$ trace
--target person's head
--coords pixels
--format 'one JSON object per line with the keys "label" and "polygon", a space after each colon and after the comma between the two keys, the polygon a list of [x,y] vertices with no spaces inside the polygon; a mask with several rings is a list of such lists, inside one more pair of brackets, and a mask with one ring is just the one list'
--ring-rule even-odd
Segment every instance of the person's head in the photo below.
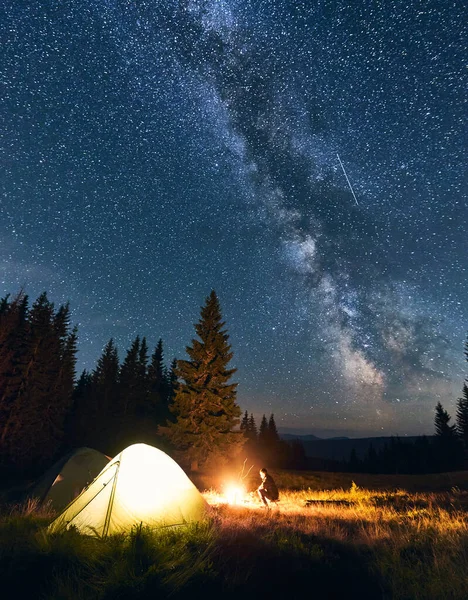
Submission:
{"label": "person's head", "polygon": [[266,468],[262,468],[260,471],[260,475],[262,479],[265,479],[267,475],[267,470]]}

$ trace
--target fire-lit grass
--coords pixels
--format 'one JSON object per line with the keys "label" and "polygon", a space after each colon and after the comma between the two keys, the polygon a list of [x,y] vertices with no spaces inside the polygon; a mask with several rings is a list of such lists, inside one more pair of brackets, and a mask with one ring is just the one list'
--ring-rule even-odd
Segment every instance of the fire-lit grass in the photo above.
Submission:
{"label": "fire-lit grass", "polygon": [[[366,490],[353,485],[350,490],[308,491],[292,491],[282,490],[279,502],[271,505],[267,511],[255,496],[248,495],[235,505],[230,505],[221,494],[214,490],[206,491],[203,495],[211,507],[213,517],[225,519],[244,526],[246,520],[255,524],[260,518],[276,525],[286,525],[294,529],[299,529],[305,533],[320,535],[344,541],[363,543],[375,542],[381,539],[391,539],[395,542],[398,537],[404,538],[409,533],[430,531],[432,534],[468,536],[468,492],[461,492],[456,489],[445,493],[409,493],[404,490],[398,490],[391,492]],[[338,531],[336,527],[337,522],[341,525]]]}
{"label": "fire-lit grass", "polygon": [[249,528],[256,539],[272,539],[272,532],[291,540],[300,538],[317,549],[341,548],[340,553],[350,556],[355,552],[366,566],[369,579],[378,582],[382,594],[377,597],[418,599],[433,598],[468,598],[468,493],[454,488],[450,492],[428,493],[409,493],[402,489],[391,491],[379,491],[364,489],[352,484],[349,490],[340,489],[320,491],[308,489],[294,490],[282,490],[279,503],[266,510],[254,496],[248,494],[242,503],[232,506],[224,502],[224,498],[213,489],[204,494],[212,509],[214,518],[223,534],[236,535],[235,531]]}
{"label": "fire-lit grass", "polygon": [[[209,513],[205,522],[186,527],[151,531],[137,527],[130,535],[119,535],[100,540],[79,535],[75,530],[49,536],[44,529],[53,516],[31,504],[6,508],[0,513],[0,575],[2,579],[2,598],[25,597],[98,600],[167,597],[179,599],[199,597],[249,599],[285,597],[292,600],[306,597],[378,599],[466,599],[468,586],[468,492],[453,488],[443,492],[409,492],[402,487],[374,490],[340,480],[341,486],[331,490],[325,476],[320,490],[320,474],[293,474],[284,472],[273,474],[280,485],[280,502],[270,509],[264,509],[255,495],[248,494],[259,484],[255,477],[244,483],[247,491],[243,497],[236,493],[229,496],[234,505],[228,505],[225,485],[203,492],[209,504]],[[283,484],[289,478],[290,487]]]}

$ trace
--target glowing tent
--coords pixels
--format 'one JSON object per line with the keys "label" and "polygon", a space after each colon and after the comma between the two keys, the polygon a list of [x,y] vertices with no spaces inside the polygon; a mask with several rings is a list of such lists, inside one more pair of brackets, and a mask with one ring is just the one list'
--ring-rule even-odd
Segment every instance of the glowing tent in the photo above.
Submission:
{"label": "glowing tent", "polygon": [[68,454],[58,461],[43,475],[29,492],[27,496],[37,498],[41,504],[49,504],[55,511],[62,511],[73,499],[77,497],[84,488],[91,483],[100,472],[109,462],[110,458],[98,451],[90,448],[83,447],[75,450]]}
{"label": "glowing tent", "polygon": [[49,526],[50,531],[58,531],[74,526],[82,533],[99,537],[130,530],[132,526],[141,523],[145,526],[156,527],[179,525],[202,519],[206,503],[202,496],[179,465],[162,451],[145,444],[135,444],[125,449],[106,466],[87,489],[82,492]]}

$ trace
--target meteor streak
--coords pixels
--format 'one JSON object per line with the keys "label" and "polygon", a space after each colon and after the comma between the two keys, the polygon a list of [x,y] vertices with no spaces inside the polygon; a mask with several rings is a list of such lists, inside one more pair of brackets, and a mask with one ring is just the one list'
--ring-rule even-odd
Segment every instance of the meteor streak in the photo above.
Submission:
{"label": "meteor streak", "polygon": [[344,174],[348,184],[351,192],[357,205],[359,206],[357,199],[349,179],[346,172],[343,164],[340,158],[338,153],[337,152],[337,156]]}

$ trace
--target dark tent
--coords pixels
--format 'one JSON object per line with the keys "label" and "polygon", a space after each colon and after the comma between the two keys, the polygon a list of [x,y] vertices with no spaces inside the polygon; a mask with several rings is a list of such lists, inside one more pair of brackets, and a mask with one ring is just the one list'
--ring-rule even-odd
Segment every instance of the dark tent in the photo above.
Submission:
{"label": "dark tent", "polygon": [[75,450],[66,455],[56,462],[38,481],[29,493],[29,497],[37,498],[42,505],[49,504],[55,511],[61,511],[80,494],[82,490],[90,484],[108,463],[110,458],[98,451],[87,447],[83,447]]}

